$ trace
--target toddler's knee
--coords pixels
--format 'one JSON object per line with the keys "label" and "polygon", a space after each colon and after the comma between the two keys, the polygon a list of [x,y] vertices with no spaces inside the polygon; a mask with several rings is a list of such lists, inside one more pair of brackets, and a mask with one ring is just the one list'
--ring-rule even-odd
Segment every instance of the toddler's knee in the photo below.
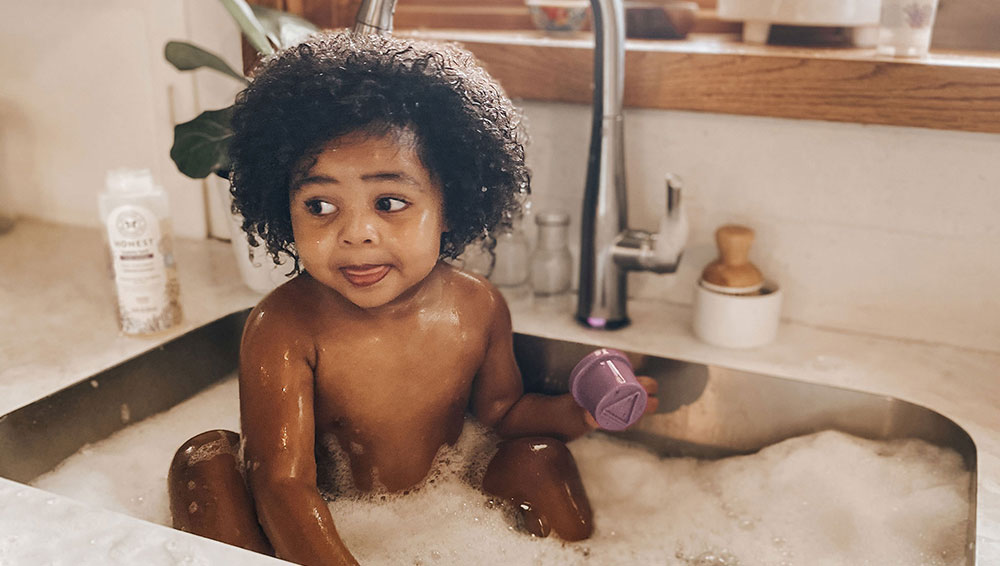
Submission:
{"label": "toddler's knee", "polygon": [[500,462],[511,462],[513,468],[523,470],[545,468],[543,469],[563,468],[573,461],[572,455],[565,443],[557,439],[545,437],[525,437],[506,440],[500,443],[494,460]]}
{"label": "toddler's knee", "polygon": [[240,458],[240,437],[235,431],[213,430],[198,435],[185,442],[176,452],[168,474],[169,502],[174,528],[259,552],[271,554],[271,547],[257,521],[253,501],[245,485]]}
{"label": "toddler's knee", "polygon": [[186,468],[202,462],[210,460],[220,455],[228,455],[238,460],[240,447],[240,437],[237,433],[226,430],[213,430],[198,434],[182,444],[175,454],[171,466],[171,472],[176,472],[180,467]]}
{"label": "toddler's knee", "polygon": [[497,453],[488,465],[483,481],[483,489],[488,493],[505,499],[516,508],[523,510],[522,518],[526,529],[537,536],[546,536],[553,530],[564,540],[575,541],[589,537],[593,530],[592,512],[573,457],[564,442],[550,438],[532,437],[504,441],[499,445]]}

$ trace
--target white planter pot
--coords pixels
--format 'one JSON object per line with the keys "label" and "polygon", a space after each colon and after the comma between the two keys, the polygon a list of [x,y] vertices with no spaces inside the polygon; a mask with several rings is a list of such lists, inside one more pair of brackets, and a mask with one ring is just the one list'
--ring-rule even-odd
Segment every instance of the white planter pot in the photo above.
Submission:
{"label": "white planter pot", "polygon": [[[251,249],[242,228],[242,216],[228,212],[230,240],[233,253],[243,281],[250,288],[260,293],[267,293],[290,279],[285,275],[292,270],[292,262],[290,258],[284,257],[280,264],[276,264],[266,250],[264,246],[259,244],[253,248],[252,258],[250,253]],[[227,183],[214,183],[215,191],[225,211],[231,211],[232,197]]]}

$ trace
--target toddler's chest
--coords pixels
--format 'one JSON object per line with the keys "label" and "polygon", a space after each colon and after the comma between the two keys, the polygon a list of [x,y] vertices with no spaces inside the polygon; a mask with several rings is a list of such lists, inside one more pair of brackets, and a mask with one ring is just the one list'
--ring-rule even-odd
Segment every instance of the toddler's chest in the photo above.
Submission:
{"label": "toddler's chest", "polygon": [[437,419],[463,411],[468,400],[473,380],[483,361],[488,343],[484,329],[463,329],[447,323],[412,328],[405,332],[371,329],[361,332],[346,333],[322,344],[319,352],[315,383],[317,398],[324,406],[317,411],[335,419],[346,419],[356,423],[369,420],[382,421],[397,419]]}

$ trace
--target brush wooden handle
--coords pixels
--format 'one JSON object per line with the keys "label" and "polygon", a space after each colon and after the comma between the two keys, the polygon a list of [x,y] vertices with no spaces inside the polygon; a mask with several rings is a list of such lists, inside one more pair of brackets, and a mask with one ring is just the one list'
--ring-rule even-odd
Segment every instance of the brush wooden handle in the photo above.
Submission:
{"label": "brush wooden handle", "polygon": [[705,267],[701,277],[705,282],[719,287],[732,288],[741,292],[752,291],[758,289],[764,281],[761,273],[756,266],[749,262],[749,251],[754,238],[754,231],[750,228],[738,225],[725,225],[716,230],[716,242],[720,257]]}

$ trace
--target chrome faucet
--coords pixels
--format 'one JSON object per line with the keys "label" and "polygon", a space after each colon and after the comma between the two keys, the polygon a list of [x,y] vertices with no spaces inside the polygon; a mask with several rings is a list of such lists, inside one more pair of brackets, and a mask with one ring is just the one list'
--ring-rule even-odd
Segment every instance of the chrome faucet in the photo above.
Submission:
{"label": "chrome faucet", "polygon": [[362,0],[357,12],[353,31],[356,33],[367,33],[388,34],[392,32],[393,24],[393,18],[396,0]]}
{"label": "chrome faucet", "polygon": [[[624,88],[625,20],[622,0],[590,0],[595,31],[593,115],[581,225],[580,275],[576,319],[591,328],[612,329],[624,327],[630,322],[627,313],[627,272],[631,270],[673,274],[677,268],[687,241],[688,225],[681,204],[681,182],[672,175],[667,175],[667,209],[656,234],[628,228],[624,155],[623,98]],[[353,30],[358,33],[391,33],[396,0],[362,0]]]}

